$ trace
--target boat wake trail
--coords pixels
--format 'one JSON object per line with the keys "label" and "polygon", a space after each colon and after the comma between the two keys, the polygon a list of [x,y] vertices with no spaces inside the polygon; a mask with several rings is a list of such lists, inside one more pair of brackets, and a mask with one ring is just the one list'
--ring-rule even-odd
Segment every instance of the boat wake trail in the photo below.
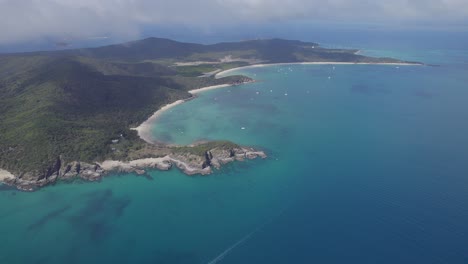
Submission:
{"label": "boat wake trail", "polygon": [[253,235],[259,231],[278,217],[286,210],[284,208],[279,214],[275,216],[263,223],[251,232],[246,235],[229,247],[220,254],[206,264],[214,264],[219,262],[228,254],[237,247],[250,239]]}
{"label": "boat wake trail", "polygon": [[259,229],[257,229],[248,234],[238,241],[228,248],[215,258],[209,262],[207,263],[209,264],[213,264],[217,263],[223,259],[228,253],[249,239],[252,235],[256,233]]}

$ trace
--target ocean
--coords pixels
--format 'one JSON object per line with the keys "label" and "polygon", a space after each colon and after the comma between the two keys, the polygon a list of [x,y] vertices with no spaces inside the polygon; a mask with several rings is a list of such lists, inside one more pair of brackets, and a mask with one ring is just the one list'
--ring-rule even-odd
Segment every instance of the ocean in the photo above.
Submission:
{"label": "ocean", "polygon": [[387,56],[441,65],[437,67],[419,66],[346,65],[286,65],[241,69],[234,73],[248,75],[259,82],[203,92],[196,99],[177,106],[162,114],[154,125],[153,136],[159,140],[183,145],[199,140],[228,140],[262,149],[269,155],[267,159],[233,163],[208,176],[187,176],[175,169],[167,172],[151,171],[152,180],[130,174],[111,175],[98,183],[81,182],[59,183],[32,193],[19,192],[0,186],[0,263],[227,263],[468,263],[468,172],[468,49],[401,45],[362,46],[363,55]]}

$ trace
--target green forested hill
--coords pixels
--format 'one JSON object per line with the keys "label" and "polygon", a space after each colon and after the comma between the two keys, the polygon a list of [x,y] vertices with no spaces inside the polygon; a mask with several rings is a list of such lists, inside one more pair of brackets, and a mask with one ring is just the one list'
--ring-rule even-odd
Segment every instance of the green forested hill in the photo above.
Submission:
{"label": "green forested hill", "polygon": [[231,77],[218,80],[211,78],[190,78],[188,85],[186,79],[176,75],[176,71],[167,67],[146,63],[128,65],[117,63],[85,61],[81,58],[66,56],[62,57],[23,57],[3,59],[3,68],[17,68],[10,74],[2,76],[0,83],[0,167],[17,173],[25,171],[46,169],[59,155],[63,155],[65,160],[71,161],[75,160],[90,161],[102,159],[112,153],[110,141],[124,133],[129,147],[134,147],[141,143],[134,131],[128,130],[132,126],[136,126],[142,122],[161,106],[176,100],[191,97],[187,90],[212,84],[229,82],[237,79]]}
{"label": "green forested hill", "polygon": [[[81,160],[89,162],[109,157],[122,158],[131,150],[144,144],[130,128],[142,122],[161,106],[179,99],[191,97],[188,90],[210,85],[240,82],[246,78],[238,76],[216,79],[211,76],[197,77],[208,71],[258,63],[310,61],[391,62],[399,62],[398,60],[373,58],[357,55],[355,50],[336,50],[324,49],[313,43],[275,39],[269,40],[258,40],[208,45],[185,43],[164,39],[150,38],[128,43],[95,48],[73,50],[0,55],[0,167],[19,175],[26,172],[46,170],[60,154],[65,161]],[[110,141],[115,138],[121,138],[120,150],[116,152]]]}
{"label": "green forested hill", "polygon": [[191,43],[185,43],[167,39],[157,38],[148,38],[146,39],[120,44],[106,46],[102,47],[59,51],[29,53],[34,55],[55,56],[78,56],[103,60],[134,62],[138,62],[152,60],[157,60],[162,63],[178,62],[185,61],[211,60],[216,61],[226,56],[232,56],[236,58],[245,59],[260,60],[268,63],[283,62],[316,61],[336,61],[359,62],[402,62],[399,60],[388,58],[373,58],[355,54],[359,50],[349,49],[332,49],[322,48],[319,44],[311,42],[304,42],[295,40],[271,39],[252,40],[236,42],[228,42],[206,45]]}

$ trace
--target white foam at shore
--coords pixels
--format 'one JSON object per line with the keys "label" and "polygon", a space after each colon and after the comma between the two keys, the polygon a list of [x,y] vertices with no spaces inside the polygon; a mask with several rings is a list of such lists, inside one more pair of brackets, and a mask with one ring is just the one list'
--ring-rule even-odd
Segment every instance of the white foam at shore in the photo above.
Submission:
{"label": "white foam at shore", "polygon": [[14,175],[7,171],[2,169],[0,169],[0,182],[4,182],[2,181],[9,179],[14,179],[15,177]]}

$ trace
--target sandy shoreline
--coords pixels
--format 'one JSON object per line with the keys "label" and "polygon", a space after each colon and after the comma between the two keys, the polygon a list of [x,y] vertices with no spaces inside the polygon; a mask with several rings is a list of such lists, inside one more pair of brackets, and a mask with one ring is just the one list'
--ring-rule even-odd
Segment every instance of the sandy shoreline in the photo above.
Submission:
{"label": "sandy shoreline", "polygon": [[[227,87],[235,86],[237,84],[223,84],[221,85],[217,85],[205,87],[188,91],[188,92],[194,96],[190,98],[173,102],[162,107],[144,122],[136,128],[131,128],[132,130],[136,130],[140,138],[149,143],[156,143],[151,134],[151,128],[158,117],[165,111],[194,98],[196,94],[211,90]],[[119,169],[124,170],[137,167],[158,167],[161,169],[167,169],[168,163],[166,162],[171,161],[180,167],[184,167],[190,172],[192,168],[188,167],[185,163],[183,164],[178,160],[173,159],[169,157],[163,157],[161,158],[136,160],[128,163],[116,161],[108,161],[104,162],[103,166],[113,169]],[[379,65],[402,66],[420,66],[425,64],[399,63],[363,63],[341,62],[303,62],[301,63],[286,63],[264,64],[258,64],[234,68],[220,72],[215,75],[215,79],[221,77],[220,75],[227,75],[228,73],[243,69],[272,66],[283,65],[359,65],[357,64],[366,65]],[[15,176],[7,170],[0,169],[0,183],[4,182],[11,179],[15,179]]]}
{"label": "sandy shoreline", "polygon": [[216,78],[225,77],[219,75],[225,75],[231,72],[243,69],[244,69],[273,66],[290,65],[378,65],[401,66],[421,66],[424,64],[402,63],[366,63],[356,62],[358,63],[352,62],[300,62],[294,63],[282,63],[262,64],[258,64],[239,67],[230,69],[220,72],[215,75]]}
{"label": "sandy shoreline", "polygon": [[[136,130],[140,138],[149,143],[155,143],[155,141],[152,137],[151,132],[151,127],[160,115],[164,112],[193,98],[193,97],[188,99],[182,100],[178,100],[172,103],[166,105],[162,107],[158,110],[149,118],[139,126],[135,128],[131,128],[131,130]],[[211,90],[227,87],[234,86],[233,84],[223,84],[221,85],[217,85],[205,87],[188,91],[190,94],[195,95],[199,93]]]}
{"label": "sandy shoreline", "polygon": [[151,135],[151,126],[154,122],[163,112],[168,110],[173,107],[185,102],[185,100],[178,100],[174,102],[166,105],[162,107],[157,111],[150,117],[140,125],[138,127],[134,128],[129,128],[132,130],[136,130],[140,138],[149,143],[155,143]]}
{"label": "sandy shoreline", "polygon": [[231,84],[224,84],[220,85],[217,85],[205,87],[197,89],[191,90],[188,92],[192,94],[197,94],[206,91],[216,89],[227,87],[234,86]]}
{"label": "sandy shoreline", "polygon": [[[215,78],[220,78],[220,75],[224,75],[241,69],[245,69],[263,67],[283,65],[379,65],[402,66],[419,66],[423,64],[399,63],[365,63],[343,62],[300,62],[298,63],[284,63],[262,64],[258,64],[234,68],[219,72],[215,76]],[[166,105],[162,107],[158,110],[149,118],[139,126],[131,129],[137,131],[140,138],[149,143],[156,143],[151,134],[151,128],[156,120],[163,112],[168,110],[193,98],[190,98],[186,100],[180,100]],[[193,95],[210,90],[234,86],[234,84],[223,84],[221,85],[217,85],[205,87],[188,91],[190,93]]]}

